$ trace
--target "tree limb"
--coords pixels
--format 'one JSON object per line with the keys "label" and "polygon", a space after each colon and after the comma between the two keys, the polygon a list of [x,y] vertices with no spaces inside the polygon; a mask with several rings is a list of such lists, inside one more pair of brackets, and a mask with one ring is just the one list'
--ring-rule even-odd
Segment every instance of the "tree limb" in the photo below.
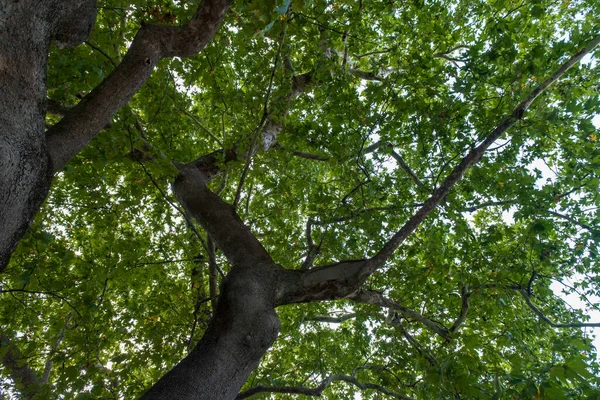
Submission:
{"label": "tree limb", "polygon": [[318,254],[320,249],[320,245],[315,245],[312,238],[312,231],[313,219],[309,218],[306,224],[306,235],[308,251],[305,260],[301,266],[301,270],[306,270],[312,268],[314,261]]}
{"label": "tree limb", "polygon": [[404,170],[418,187],[423,190],[428,192],[429,190],[427,188],[406,163],[402,157],[394,150],[392,150],[391,154],[394,159],[396,160],[400,167]]}
{"label": "tree limb", "polygon": [[580,322],[564,323],[555,323],[551,320],[531,301],[531,297],[526,288],[524,288],[518,285],[505,285],[487,284],[476,287],[479,289],[485,289],[490,288],[512,290],[518,292],[524,299],[526,303],[529,307],[540,319],[554,328],[573,328],[596,327],[600,327],[600,323],[584,323]]}
{"label": "tree limb", "polygon": [[46,135],[49,153],[52,160],[54,172],[60,171],[110,120],[113,115],[132,97],[149,77],[158,61],[164,58],[176,56],[183,57],[195,55],[203,49],[216,32],[230,4],[229,0],[205,0],[200,4],[194,17],[185,26],[144,25],[138,32],[126,55],[121,63],[102,83],[86,96],[58,123],[49,129]]}
{"label": "tree limb", "polygon": [[450,328],[450,332],[453,333],[457,331],[459,327],[463,324],[466,319],[468,313],[469,307],[469,300],[470,294],[468,286],[463,286],[461,290],[461,310],[459,315]]}
{"label": "tree limb", "polygon": [[450,191],[473,165],[480,161],[488,147],[517,122],[522,119],[525,112],[535,99],[570,68],[600,43],[600,35],[591,41],[580,51],[573,56],[554,73],[531,92],[509,115],[504,118],[479,145],[473,148],[450,173],[424,204],[387,242],[371,259],[345,261],[325,266],[317,267],[303,272],[300,283],[289,287],[287,293],[279,295],[278,304],[285,304],[291,302],[297,302],[341,298],[349,296],[362,285],[366,279],[385,263],[402,243],[416,230],[425,219],[442,201]]}
{"label": "tree limb", "polygon": [[430,350],[426,348],[413,337],[407,330],[400,319],[390,321],[390,325],[397,327],[408,342],[416,349],[418,353],[428,361],[430,365],[434,366],[438,364],[437,359],[432,355]]}
{"label": "tree limb", "polygon": [[439,204],[454,186],[473,165],[479,162],[487,148],[518,121],[523,118],[524,113],[539,95],[562,76],[568,69],[574,65],[600,43],[600,36],[597,36],[567,61],[554,73],[537,87],[484,139],[482,143],[471,150],[452,171],[440,186],[425,203],[385,245],[376,255],[369,260],[369,265],[366,269],[369,275],[385,262],[406,239]]}
{"label": "tree limb", "polygon": [[387,389],[382,386],[370,383],[363,383],[351,375],[336,374],[328,377],[321,382],[321,384],[313,388],[302,386],[282,386],[278,387],[274,386],[255,386],[240,393],[236,398],[236,400],[245,399],[260,393],[279,393],[300,394],[308,396],[319,397],[321,396],[323,391],[332,383],[336,381],[343,381],[354,385],[363,390],[370,389],[398,399],[407,400],[411,400],[411,398],[397,392]]}
{"label": "tree limb", "polygon": [[432,331],[447,341],[451,341],[450,332],[442,325],[429,319],[421,314],[390,299],[377,292],[369,290],[360,289],[360,290],[346,297],[349,299],[361,303],[377,305],[394,310],[400,313],[405,317],[419,322]]}
{"label": "tree limb", "polygon": [[251,263],[266,264],[272,264],[271,257],[245,224],[240,219],[232,206],[228,204],[207,188],[205,176],[192,164],[180,164],[176,166],[180,172],[173,185],[173,190],[178,200],[188,214],[197,220],[204,228],[229,260],[234,268],[239,265]]}

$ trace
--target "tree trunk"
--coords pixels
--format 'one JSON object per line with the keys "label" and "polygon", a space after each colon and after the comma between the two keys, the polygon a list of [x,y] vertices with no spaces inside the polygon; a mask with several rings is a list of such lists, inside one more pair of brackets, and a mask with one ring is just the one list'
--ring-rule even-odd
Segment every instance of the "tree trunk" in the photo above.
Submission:
{"label": "tree trunk", "polygon": [[[49,40],[43,26],[30,15],[29,7],[13,5],[9,11],[12,15],[3,16],[0,27],[0,85],[2,102],[0,100],[0,272],[8,262],[10,255],[25,232],[48,192],[51,178],[51,169],[44,138],[45,99],[46,95],[45,72]],[[10,7],[5,0],[0,8]]]}
{"label": "tree trunk", "polygon": [[165,399],[170,398],[183,400],[188,399],[203,400],[234,399],[252,371],[256,368],[261,358],[278,336],[280,326],[278,318],[274,310],[274,285],[278,267],[274,265],[249,266],[232,271],[224,281],[216,312],[204,336],[191,353],[164,376],[144,395],[141,399]]}
{"label": "tree trunk", "polygon": [[46,108],[46,65],[49,46],[52,39],[60,46],[74,45],[87,37],[95,19],[96,11],[95,1],[22,1],[0,0],[0,85],[0,173],[0,273],[4,270],[12,253],[39,209],[49,190],[52,177],[52,166],[48,153],[44,131],[44,124]]}

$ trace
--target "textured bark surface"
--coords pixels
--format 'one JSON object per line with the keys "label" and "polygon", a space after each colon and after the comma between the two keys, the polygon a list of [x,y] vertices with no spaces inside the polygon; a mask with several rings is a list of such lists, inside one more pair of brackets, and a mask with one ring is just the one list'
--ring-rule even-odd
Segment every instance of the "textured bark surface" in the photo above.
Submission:
{"label": "textured bark surface", "polygon": [[95,1],[53,1],[43,2],[2,0],[0,4],[0,58],[0,143],[0,272],[4,269],[12,252],[23,235],[47,194],[51,183],[52,170],[44,135],[44,128],[46,93],[46,65],[49,46],[52,40],[62,46],[73,45],[88,36],[95,19],[96,11]]}
{"label": "textured bark surface", "polygon": [[240,389],[278,335],[280,327],[273,303],[274,276],[271,272],[276,266],[250,266],[246,269],[233,272],[226,277],[216,312],[207,331],[199,343],[187,357],[168,373],[144,395],[142,399],[181,399],[214,400],[235,398]]}
{"label": "textured bark surface", "polygon": [[72,158],[87,145],[104,126],[109,123],[112,117],[139,89],[150,76],[157,62],[166,57],[178,56],[182,57],[194,55],[203,49],[218,29],[229,6],[229,0],[203,1],[192,20],[182,27],[155,25],[145,25],[140,29],[122,62],[102,83],[91,92],[58,123],[48,130],[48,145],[52,160],[54,172],[60,171],[66,164]]}
{"label": "textured bark surface", "polygon": [[191,353],[167,374],[144,395],[143,399],[234,399],[249,375],[257,366],[261,358],[277,337],[280,327],[275,310],[277,290],[281,285],[280,278],[286,271],[274,263],[265,249],[238,217],[234,209],[206,187],[207,176],[191,164],[179,166],[180,174],[173,186],[174,192],[188,214],[200,222],[232,264],[232,269],[223,282],[216,312],[204,336]]}

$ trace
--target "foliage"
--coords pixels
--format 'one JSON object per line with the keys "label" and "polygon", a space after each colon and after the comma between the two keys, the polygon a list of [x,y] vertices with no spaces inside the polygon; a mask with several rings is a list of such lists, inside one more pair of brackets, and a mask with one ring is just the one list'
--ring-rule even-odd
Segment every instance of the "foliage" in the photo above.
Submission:
{"label": "foliage", "polygon": [[[308,223],[317,253],[315,265],[371,256],[407,220],[467,151],[485,137],[531,90],[600,31],[598,1],[422,1],[388,2],[287,0],[282,3],[237,0],[211,44],[197,57],[162,60],[149,80],[106,129],[55,178],[49,198],[1,278],[0,325],[34,370],[43,371],[47,361],[53,360],[47,392],[41,398],[135,398],[186,355],[202,335],[212,314],[204,231],[184,217],[169,188],[175,174],[170,161],[187,162],[218,149],[234,147],[250,154],[266,119],[283,127],[273,148],[226,164],[227,172],[213,181],[211,187],[232,204],[244,175],[238,212],[279,265],[300,269],[309,249],[305,233]],[[366,286],[450,329],[461,313],[461,290],[469,290],[469,312],[465,321],[445,339],[404,313],[390,313],[380,306],[341,301],[279,307],[283,331],[246,386],[317,386],[331,374],[343,374],[413,398],[507,398],[600,399],[600,370],[588,331],[579,327],[552,327],[527,304],[528,298],[553,323],[587,322],[588,317],[556,297],[549,284],[577,276],[579,284],[564,289],[584,298],[600,295],[599,224],[600,133],[591,121],[600,111],[598,49],[594,55],[569,71],[534,103],[523,119],[496,143]],[[72,106],[115,68],[142,23],[184,24],[196,9],[186,1],[102,0],[95,28],[87,43],[70,50],[52,49],[48,65],[48,97]],[[328,398],[384,398],[388,393],[335,381],[322,392]],[[297,98],[291,98],[295,76],[310,74],[310,83]],[[355,314],[341,323],[319,322],[319,317]],[[20,382],[1,381],[8,393],[18,393]],[[225,274],[230,266],[219,252],[217,262]],[[61,117],[49,113],[46,123],[55,124]],[[276,394],[276,398],[297,398],[290,394]]]}

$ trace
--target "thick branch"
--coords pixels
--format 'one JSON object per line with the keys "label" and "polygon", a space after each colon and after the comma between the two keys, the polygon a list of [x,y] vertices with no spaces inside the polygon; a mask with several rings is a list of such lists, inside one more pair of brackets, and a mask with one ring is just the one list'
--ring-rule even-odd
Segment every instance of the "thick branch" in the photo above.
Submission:
{"label": "thick branch", "polygon": [[395,251],[420,225],[431,212],[437,207],[450,191],[473,165],[480,161],[488,147],[518,121],[522,118],[524,113],[534,100],[572,66],[593,49],[600,41],[599,35],[580,51],[561,66],[551,77],[547,79],[529,94],[481,143],[470,151],[451,172],[423,205],[401,228],[397,233],[392,236],[379,252],[369,259],[345,261],[330,265],[318,267],[303,272],[300,282],[287,288],[286,293],[280,294],[277,304],[334,299],[347,297],[360,288],[366,279],[389,259]]}
{"label": "thick branch", "polygon": [[47,142],[53,165],[54,172],[61,170],[68,161],[72,158],[110,121],[112,116],[132,97],[149,77],[158,61],[163,58],[177,56],[182,57],[194,55],[203,49],[216,32],[229,6],[229,0],[205,0],[201,4],[192,20],[186,25],[180,27],[172,26],[145,25],[140,29],[122,62],[102,83],[91,92],[58,123],[47,132]]}
{"label": "thick branch", "polygon": [[206,187],[206,180],[202,173],[193,165],[178,165],[179,174],[172,187],[178,200],[183,206],[187,213],[193,217],[201,224],[234,267],[238,265],[252,263],[272,263],[269,254],[237,215],[233,207],[225,202]]}
{"label": "thick branch", "polygon": [[320,397],[325,389],[332,383],[336,381],[343,381],[354,385],[362,390],[371,389],[392,397],[405,400],[410,400],[411,398],[394,391],[385,388],[379,385],[368,383],[363,383],[359,381],[354,376],[339,374],[334,374],[323,380],[319,386],[312,388],[301,386],[284,386],[278,387],[260,386],[256,386],[240,393],[236,398],[236,400],[245,399],[260,393],[278,393],[301,394],[307,396]]}

